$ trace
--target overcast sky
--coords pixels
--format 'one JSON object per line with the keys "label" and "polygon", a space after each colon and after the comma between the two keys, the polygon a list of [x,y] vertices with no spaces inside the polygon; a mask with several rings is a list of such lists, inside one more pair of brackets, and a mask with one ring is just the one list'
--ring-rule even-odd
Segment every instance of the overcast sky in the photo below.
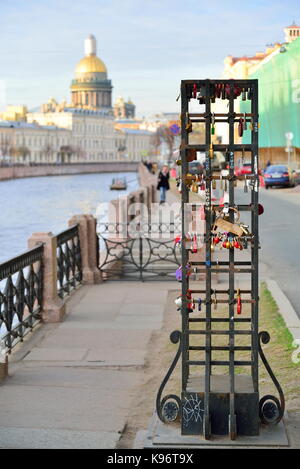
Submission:
{"label": "overcast sky", "polygon": [[65,97],[69,102],[69,86],[77,63],[84,55],[84,38],[91,33],[95,35],[98,43],[98,56],[105,62],[113,87],[113,100],[119,95],[130,98],[136,103],[138,116],[148,116],[155,113],[178,111],[180,103],[176,103],[181,78],[218,78],[222,72],[224,57],[229,54],[234,56],[251,55],[258,51],[263,51],[266,44],[284,40],[283,28],[293,22],[300,23],[299,0],[248,0],[243,2],[239,0],[83,0],[0,0],[0,105],[9,104],[26,104],[30,109],[38,106],[52,96],[59,100]]}

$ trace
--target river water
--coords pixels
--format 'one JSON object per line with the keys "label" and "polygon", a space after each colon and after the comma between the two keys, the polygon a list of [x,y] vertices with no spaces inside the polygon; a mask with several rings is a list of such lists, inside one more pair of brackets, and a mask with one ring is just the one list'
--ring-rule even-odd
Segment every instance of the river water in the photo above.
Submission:
{"label": "river water", "polygon": [[[119,174],[115,173],[72,175],[31,178],[9,180],[0,182],[0,263],[27,250],[27,240],[33,232],[51,232],[55,234],[67,228],[67,222],[74,215],[86,213],[90,213],[104,220],[107,212],[107,203],[120,195],[124,195],[138,188],[137,173],[128,172]],[[109,187],[113,178],[119,176],[126,179],[128,183],[126,191],[110,191]]]}

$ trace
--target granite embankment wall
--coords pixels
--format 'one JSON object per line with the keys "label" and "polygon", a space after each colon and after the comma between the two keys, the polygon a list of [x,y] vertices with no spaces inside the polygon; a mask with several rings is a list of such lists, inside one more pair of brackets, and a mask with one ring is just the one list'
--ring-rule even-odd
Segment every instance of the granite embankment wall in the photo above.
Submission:
{"label": "granite embankment wall", "polygon": [[47,165],[0,167],[0,181],[18,178],[36,177],[47,176],[52,176],[72,174],[104,173],[107,172],[137,172],[139,163],[137,162],[126,162],[117,161],[113,162],[89,163],[83,163],[63,165]]}

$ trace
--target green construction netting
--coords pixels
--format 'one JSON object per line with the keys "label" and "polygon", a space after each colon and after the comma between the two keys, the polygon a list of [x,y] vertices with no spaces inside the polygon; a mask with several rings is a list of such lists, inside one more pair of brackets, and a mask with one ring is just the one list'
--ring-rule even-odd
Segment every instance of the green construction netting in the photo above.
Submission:
{"label": "green construction netting", "polygon": [[[291,43],[285,46],[287,52],[280,52],[269,60],[269,61],[249,77],[252,79],[257,78],[259,87],[259,119],[260,123],[259,136],[259,147],[286,147],[286,140],[285,133],[292,132],[294,136],[292,142],[293,146],[300,147],[300,37]],[[246,102],[240,101],[240,106],[241,112],[246,112],[250,109]],[[243,139],[243,143],[249,143],[250,132],[246,131]]]}

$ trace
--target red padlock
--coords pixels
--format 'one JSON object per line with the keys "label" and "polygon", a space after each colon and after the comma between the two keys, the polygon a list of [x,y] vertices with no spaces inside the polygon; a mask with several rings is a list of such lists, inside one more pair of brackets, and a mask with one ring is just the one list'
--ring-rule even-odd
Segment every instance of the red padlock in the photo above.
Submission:
{"label": "red padlock", "polygon": [[193,239],[192,251],[193,253],[197,253],[198,248],[197,245],[197,238],[196,234],[194,234]]}
{"label": "red padlock", "polygon": [[238,289],[237,292],[237,314],[241,314],[242,310],[242,305],[241,300],[240,289]]}
{"label": "red padlock", "polygon": [[193,98],[196,99],[197,97],[197,86],[195,83],[193,86]]}

